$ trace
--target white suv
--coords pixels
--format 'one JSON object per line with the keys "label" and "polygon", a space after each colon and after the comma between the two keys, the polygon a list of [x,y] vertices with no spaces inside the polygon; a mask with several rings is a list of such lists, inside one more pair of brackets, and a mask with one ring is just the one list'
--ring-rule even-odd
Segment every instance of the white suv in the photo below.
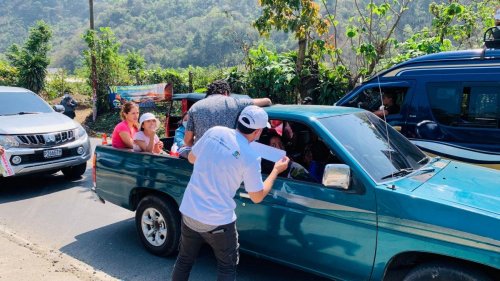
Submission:
{"label": "white suv", "polygon": [[42,172],[54,172],[61,170],[67,178],[78,178],[86,171],[86,162],[91,158],[90,143],[87,133],[81,125],[61,113],[65,109],[58,104],[52,108],[36,94],[26,89],[21,88],[0,86],[0,143],[6,150],[6,155],[15,175],[21,175]]}

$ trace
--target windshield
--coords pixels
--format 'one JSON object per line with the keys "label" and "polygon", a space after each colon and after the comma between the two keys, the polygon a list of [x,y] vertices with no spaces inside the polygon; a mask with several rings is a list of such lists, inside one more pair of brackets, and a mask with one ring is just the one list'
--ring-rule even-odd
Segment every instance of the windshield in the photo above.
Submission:
{"label": "windshield", "polygon": [[404,169],[408,170],[417,169],[426,163],[425,159],[427,157],[414,145],[390,126],[387,126],[387,133],[386,130],[386,123],[374,115],[368,112],[360,112],[355,114],[344,115],[325,118],[319,120],[329,131],[351,154],[364,169],[369,173],[371,177],[377,181],[381,181],[389,175],[400,171]]}
{"label": "windshield", "polygon": [[14,92],[12,93],[0,93],[0,115],[9,115],[33,113],[48,113],[53,112],[52,108],[39,97],[35,94],[30,92]]}

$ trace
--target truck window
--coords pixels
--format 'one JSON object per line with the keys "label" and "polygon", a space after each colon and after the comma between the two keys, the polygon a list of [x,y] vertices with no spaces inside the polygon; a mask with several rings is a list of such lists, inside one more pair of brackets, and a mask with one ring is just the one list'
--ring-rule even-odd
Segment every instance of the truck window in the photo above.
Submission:
{"label": "truck window", "polygon": [[[333,163],[341,163],[330,150],[324,142],[307,126],[300,123],[281,120],[270,120],[272,128],[265,130],[260,138],[259,142],[280,149],[285,150],[291,161],[288,169],[278,176],[292,179],[310,182],[321,183],[325,165]],[[261,167],[262,165],[262,173],[269,174],[275,164],[262,158]]]}
{"label": "truck window", "polygon": [[436,121],[441,124],[449,126],[464,127],[499,128],[500,110],[500,88],[497,86],[484,84],[480,85],[466,85],[454,83],[429,83],[428,88],[428,96],[432,112]]}

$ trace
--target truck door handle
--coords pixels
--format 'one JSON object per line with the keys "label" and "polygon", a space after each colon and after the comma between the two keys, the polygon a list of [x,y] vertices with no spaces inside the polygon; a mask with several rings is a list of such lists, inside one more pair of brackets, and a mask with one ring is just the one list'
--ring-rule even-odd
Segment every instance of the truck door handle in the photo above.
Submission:
{"label": "truck door handle", "polygon": [[416,115],[407,115],[411,118],[416,118],[418,116]]}

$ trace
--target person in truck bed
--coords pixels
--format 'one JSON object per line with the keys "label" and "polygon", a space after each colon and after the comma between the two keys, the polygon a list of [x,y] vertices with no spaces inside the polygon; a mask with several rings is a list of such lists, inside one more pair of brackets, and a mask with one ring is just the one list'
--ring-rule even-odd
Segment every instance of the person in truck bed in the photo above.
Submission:
{"label": "person in truck bed", "polygon": [[138,132],[138,127],[139,109],[138,105],[132,102],[126,102],[122,107],[120,114],[122,120],[114,129],[112,136],[112,146],[116,148],[133,148],[134,143],[133,140],[134,135]]}
{"label": "person in truck bed", "polygon": [[157,154],[162,153],[163,144],[160,140],[155,131],[159,128],[160,121],[151,113],[144,113],[140,118],[140,122],[139,126],[141,130],[135,134],[133,138],[134,142],[133,150],[137,152],[148,152]]}
{"label": "person in truck bed", "polygon": [[188,111],[189,117],[186,127],[184,141],[186,146],[191,146],[199,139],[200,139],[207,130],[215,126],[222,126],[234,129],[236,125],[237,117],[244,107],[251,105],[264,106],[270,106],[272,101],[268,98],[246,99],[236,99],[230,96],[230,86],[225,80],[216,80],[207,87],[207,93],[205,98],[195,103]]}

